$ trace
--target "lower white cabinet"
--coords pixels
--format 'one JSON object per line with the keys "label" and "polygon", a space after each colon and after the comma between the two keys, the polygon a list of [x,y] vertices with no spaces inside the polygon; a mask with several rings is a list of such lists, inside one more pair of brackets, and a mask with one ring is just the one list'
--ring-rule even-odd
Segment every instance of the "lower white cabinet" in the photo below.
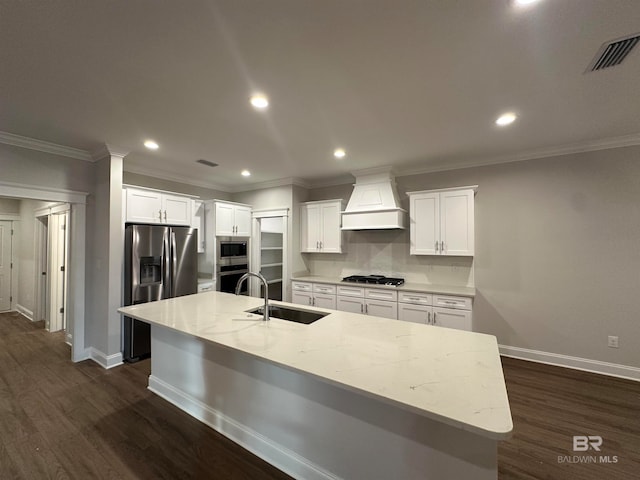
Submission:
{"label": "lower white cabinet", "polygon": [[377,300],[365,299],[365,314],[391,319],[397,319],[397,302],[393,301]]}
{"label": "lower white cabinet", "polygon": [[292,284],[292,303],[297,304],[336,310],[336,304],[335,285],[321,284],[314,284],[307,282],[302,282],[294,281]]}
{"label": "lower white cabinet", "polygon": [[337,298],[337,310],[342,311],[353,313],[364,313],[364,299],[359,297],[348,296],[339,295]]}
{"label": "lower white cabinet", "polygon": [[337,285],[337,310],[355,313],[360,313],[392,319],[397,319],[397,292],[393,290],[377,289],[359,287],[342,285]]}
{"label": "lower white cabinet", "polygon": [[433,295],[420,292],[402,292],[398,304],[398,319],[405,321],[458,329],[463,330],[472,331],[472,325],[471,298],[442,295]]}

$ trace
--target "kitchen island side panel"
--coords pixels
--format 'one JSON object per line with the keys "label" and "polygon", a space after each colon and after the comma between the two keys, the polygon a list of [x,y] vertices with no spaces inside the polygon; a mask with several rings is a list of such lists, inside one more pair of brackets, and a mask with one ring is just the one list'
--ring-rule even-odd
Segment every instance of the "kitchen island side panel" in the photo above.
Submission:
{"label": "kitchen island side panel", "polygon": [[497,445],[496,441],[394,407],[302,374],[265,362],[250,355],[220,346],[168,328],[152,325],[152,370],[148,386],[151,390],[280,469],[297,478],[313,479],[342,478],[388,479],[393,478],[433,480],[469,478],[484,480],[497,479]]}

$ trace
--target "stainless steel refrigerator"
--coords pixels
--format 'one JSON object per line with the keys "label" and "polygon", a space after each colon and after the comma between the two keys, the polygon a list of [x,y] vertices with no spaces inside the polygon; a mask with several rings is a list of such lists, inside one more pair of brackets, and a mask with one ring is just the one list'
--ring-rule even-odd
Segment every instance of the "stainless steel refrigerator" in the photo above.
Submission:
{"label": "stainless steel refrigerator", "polygon": [[[124,302],[127,306],[197,293],[197,229],[188,227],[175,227],[156,225],[127,225],[125,229],[125,283]],[[149,357],[151,353],[149,324],[124,316],[124,361],[133,362]]]}

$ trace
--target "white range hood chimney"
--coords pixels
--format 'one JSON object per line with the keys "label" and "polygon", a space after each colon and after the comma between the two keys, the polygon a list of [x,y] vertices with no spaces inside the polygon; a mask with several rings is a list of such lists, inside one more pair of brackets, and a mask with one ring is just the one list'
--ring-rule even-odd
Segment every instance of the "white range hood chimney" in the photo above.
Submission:
{"label": "white range hood chimney", "polygon": [[346,208],[342,215],[342,230],[368,230],[391,229],[405,229],[406,210],[400,208],[399,199],[396,191],[395,180],[390,167],[380,167],[351,173],[357,178],[353,191]]}

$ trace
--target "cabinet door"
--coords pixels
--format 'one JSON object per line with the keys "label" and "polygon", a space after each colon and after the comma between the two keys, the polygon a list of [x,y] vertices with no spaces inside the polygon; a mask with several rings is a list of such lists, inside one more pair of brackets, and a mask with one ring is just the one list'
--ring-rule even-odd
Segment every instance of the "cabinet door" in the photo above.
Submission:
{"label": "cabinet door", "polygon": [[340,227],[341,224],[340,219],[340,204],[336,202],[326,204],[322,204],[320,208],[321,209],[320,218],[320,228],[321,234],[319,238],[321,243],[320,247],[320,251],[324,253],[342,253],[342,233]]}
{"label": "cabinet door", "polygon": [[215,223],[216,227],[215,232],[215,236],[233,236],[235,223],[234,222],[234,206],[229,204],[221,203],[215,203]]}
{"label": "cabinet door", "polygon": [[442,255],[474,256],[474,194],[473,190],[446,191],[441,193],[440,218],[440,235],[443,247],[441,253]]}
{"label": "cabinet door", "polygon": [[236,226],[235,236],[240,236],[249,237],[251,234],[251,208],[243,206],[235,206],[234,213],[235,226]]}
{"label": "cabinet door", "polygon": [[433,255],[440,254],[439,242],[440,238],[440,193],[423,193],[410,196],[410,255]]}
{"label": "cabinet door", "polygon": [[398,303],[398,319],[404,321],[426,324],[430,324],[432,316],[432,307],[428,306],[408,304]]}
{"label": "cabinet door", "polygon": [[437,307],[433,307],[433,315],[432,317],[434,325],[443,327],[452,328],[469,331],[472,331],[472,315],[471,311],[443,308]]}
{"label": "cabinet door", "polygon": [[311,306],[313,302],[313,297],[311,293],[307,293],[303,292],[293,291],[292,294],[292,303],[297,304]]}
{"label": "cabinet door", "polygon": [[365,312],[369,315],[392,319],[397,319],[397,302],[388,301],[374,300],[367,299],[365,302]]}
{"label": "cabinet door", "polygon": [[162,223],[162,204],[161,193],[147,190],[142,190],[126,188],[126,221],[134,223]]}
{"label": "cabinet door", "polygon": [[181,225],[190,226],[192,221],[191,206],[192,202],[191,198],[166,194],[162,194],[163,214],[163,223],[174,225]]}
{"label": "cabinet door", "polygon": [[319,233],[320,219],[320,207],[317,205],[301,205],[301,252],[306,252],[310,253],[319,251],[320,231]]}
{"label": "cabinet door", "polygon": [[336,310],[343,311],[353,313],[364,313],[364,301],[362,298],[342,296],[338,296],[337,301]]}
{"label": "cabinet door", "polygon": [[313,305],[317,306],[317,307],[329,309],[336,310],[336,296],[334,295],[318,294],[314,294],[314,298]]}

